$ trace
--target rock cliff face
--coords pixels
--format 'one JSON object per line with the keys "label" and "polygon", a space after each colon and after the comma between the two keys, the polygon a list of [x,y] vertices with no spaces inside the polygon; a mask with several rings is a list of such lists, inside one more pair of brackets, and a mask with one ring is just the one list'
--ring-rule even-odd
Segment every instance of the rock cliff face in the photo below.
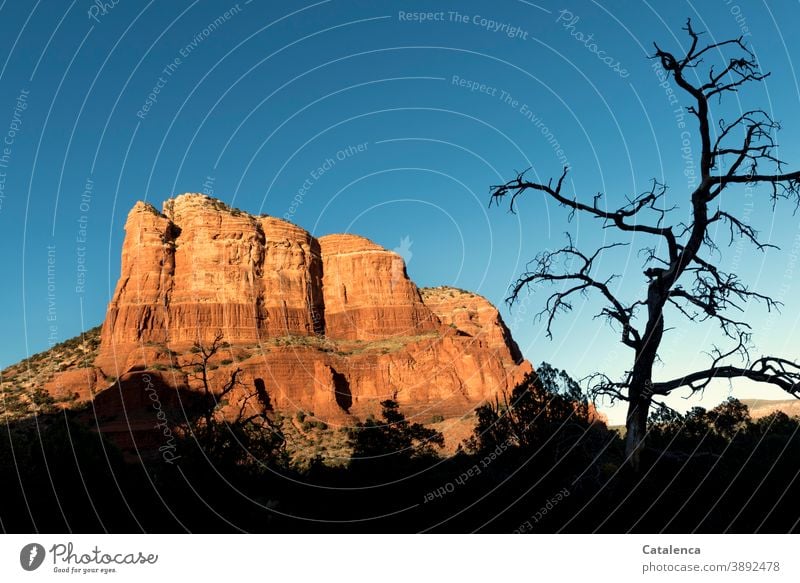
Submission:
{"label": "rock cliff face", "polygon": [[501,352],[507,350],[512,359],[518,363],[522,361],[522,354],[497,310],[488,300],[474,293],[445,286],[436,288],[429,288],[421,290],[423,300],[426,306],[431,309],[442,322],[472,337],[481,339],[493,350]]}
{"label": "rock cliff face", "polygon": [[424,304],[417,288],[408,278],[403,259],[397,254],[389,251],[362,237],[338,234],[325,236],[319,239],[323,260],[323,292],[327,335],[336,339],[378,340],[391,336],[411,336],[436,330],[439,325],[437,319]]}
{"label": "rock cliff face", "polygon": [[[239,366],[245,385],[263,382],[277,408],[311,410],[330,419],[376,412],[380,400],[392,397],[412,412],[459,414],[502,391],[509,391],[531,370],[495,308],[480,296],[447,287],[420,291],[407,275],[402,257],[364,238],[350,234],[329,235],[317,239],[298,226],[273,217],[252,216],[201,194],[184,194],[166,202],[161,213],[148,204],[136,203],[126,221],[120,278],[108,310],[93,371],[82,373],[95,379],[91,392],[102,392],[104,379],[124,379],[125,391],[138,392],[135,372],[155,368],[163,384],[192,391],[192,381],[179,366],[191,362],[193,343],[209,343],[220,332],[227,344],[214,363],[217,382]],[[60,392],[69,392],[73,377],[54,378]]]}
{"label": "rock cliff face", "polygon": [[255,342],[264,337],[324,333],[322,286],[322,261],[318,242],[299,227],[273,217],[256,217],[231,209],[203,195],[184,195],[165,202],[163,215],[144,203],[137,203],[128,217],[122,255],[121,275],[103,327],[101,351],[96,364],[103,368],[126,368],[131,351],[145,343],[166,343],[186,347],[198,340],[207,342],[221,329],[228,342]]}

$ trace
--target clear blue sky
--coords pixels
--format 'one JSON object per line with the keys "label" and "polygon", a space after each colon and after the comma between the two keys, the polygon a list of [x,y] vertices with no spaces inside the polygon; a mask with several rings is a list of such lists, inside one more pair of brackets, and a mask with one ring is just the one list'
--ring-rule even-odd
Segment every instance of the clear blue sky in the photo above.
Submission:
{"label": "clear blue sky", "polygon": [[[0,135],[10,140],[0,165],[0,222],[6,278],[0,290],[4,330],[0,364],[4,366],[101,322],[118,276],[125,215],[136,200],[160,201],[181,192],[205,190],[242,209],[291,218],[315,234],[353,231],[393,249],[407,236],[411,242],[408,272],[420,286],[448,284],[477,291],[501,305],[509,285],[538,251],[561,245],[567,229],[584,250],[614,235],[586,219],[568,224],[565,211],[533,194],[521,202],[518,216],[487,206],[490,186],[529,166],[541,179],[558,174],[565,160],[572,168],[569,190],[587,198],[603,190],[612,205],[645,188],[653,176],[665,181],[684,218],[692,165],[682,158],[683,139],[674,107],[647,59],[654,40],[673,50],[687,41],[680,29],[688,15],[715,40],[743,34],[772,78],[727,103],[729,115],[746,106],[763,106],[785,124],[779,137],[782,157],[800,167],[800,92],[795,60],[800,57],[799,2],[763,3],[711,2],[410,2],[355,1],[287,2],[108,2],[0,1]],[[755,327],[756,351],[798,357],[799,269],[790,252],[799,227],[790,205],[780,205],[776,214],[761,192],[749,200],[732,193],[722,202],[728,210],[748,215],[782,251],[761,255],[746,249],[725,250],[720,264],[787,303],[781,316],[770,317],[756,305],[746,307]],[[591,300],[560,319],[551,342],[532,318],[544,299],[536,295],[505,316],[527,357],[535,363],[546,360],[579,376],[594,370],[623,371],[631,355],[603,325],[591,319],[597,304]],[[659,374],[667,376],[705,364],[701,352],[718,338],[711,327],[691,327],[675,316]],[[634,294],[642,283],[639,257],[625,250],[601,264],[601,270],[625,271],[620,295]],[[739,396],[780,395],[743,386]],[[412,12],[439,13],[423,21],[413,20]],[[302,205],[291,202],[305,183]],[[707,402],[728,393],[723,386]]]}

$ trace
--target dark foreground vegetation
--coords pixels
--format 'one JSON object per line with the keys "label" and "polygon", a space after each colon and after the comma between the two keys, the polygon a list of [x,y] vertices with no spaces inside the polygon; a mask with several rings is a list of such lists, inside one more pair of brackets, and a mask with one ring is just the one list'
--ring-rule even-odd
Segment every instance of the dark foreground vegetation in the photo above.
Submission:
{"label": "dark foreground vegetation", "polygon": [[507,399],[478,409],[476,432],[454,457],[440,458],[441,433],[407,420],[394,401],[383,402],[383,418],[368,420],[348,431],[354,457],[346,467],[328,467],[319,461],[300,471],[287,454],[280,434],[268,417],[262,425],[232,427],[203,419],[171,447],[169,457],[152,452],[132,462],[69,412],[43,414],[7,424],[0,441],[3,495],[0,504],[0,525],[5,532],[239,532],[595,532],[781,532],[798,531],[799,458],[798,419],[777,413],[753,422],[745,406],[732,398],[709,412],[697,407],[684,416],[661,410],[651,416],[647,446],[638,472],[625,463],[623,439],[594,419],[591,407],[583,400],[576,384],[564,373],[544,365]]}

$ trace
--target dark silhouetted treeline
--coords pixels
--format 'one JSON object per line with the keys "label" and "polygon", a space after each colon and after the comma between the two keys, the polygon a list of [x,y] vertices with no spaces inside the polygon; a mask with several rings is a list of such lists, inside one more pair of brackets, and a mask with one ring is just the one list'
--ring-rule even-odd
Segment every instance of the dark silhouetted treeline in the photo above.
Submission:
{"label": "dark silhouetted treeline", "polygon": [[753,421],[744,405],[733,398],[709,411],[696,407],[684,416],[664,409],[652,415],[642,469],[634,473],[625,462],[621,435],[603,425],[568,375],[544,364],[507,398],[478,408],[476,433],[449,459],[439,456],[443,436],[431,428],[407,421],[395,401],[384,401],[382,418],[367,420],[348,430],[354,456],[348,467],[328,467],[319,460],[301,472],[290,462],[279,435],[265,433],[260,446],[257,434],[219,427],[182,434],[166,458],[151,450],[132,461],[69,412],[52,413],[9,423],[0,439],[3,496],[0,502],[2,529],[8,532],[517,532],[797,532],[800,459],[798,420],[779,413]]}

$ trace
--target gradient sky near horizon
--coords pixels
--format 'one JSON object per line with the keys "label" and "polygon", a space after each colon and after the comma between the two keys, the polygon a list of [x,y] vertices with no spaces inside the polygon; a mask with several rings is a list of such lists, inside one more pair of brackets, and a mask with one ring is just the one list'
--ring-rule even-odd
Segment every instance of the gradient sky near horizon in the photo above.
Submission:
{"label": "gradient sky near horizon", "polygon": [[[800,165],[800,85],[794,63],[800,56],[800,3],[690,2],[364,1],[274,2],[264,1],[0,1],[0,227],[5,268],[0,366],[4,367],[100,323],[117,280],[125,217],[133,202],[143,199],[155,204],[182,192],[206,192],[248,212],[287,216],[316,235],[351,231],[405,252],[409,275],[421,286],[452,285],[481,293],[498,305],[525,355],[535,364],[545,360],[579,377],[599,369],[616,376],[627,368],[632,354],[618,343],[618,334],[593,317],[601,305],[592,297],[574,303],[574,312],[559,317],[550,340],[533,316],[544,305],[544,290],[510,309],[502,303],[510,286],[536,253],[563,245],[568,231],[582,250],[617,241],[632,243],[609,254],[598,264],[598,274],[624,273],[613,285],[623,299],[635,298],[644,281],[638,249],[653,242],[623,237],[582,216],[570,223],[566,211],[537,194],[523,196],[516,215],[489,204],[489,188],[526,168],[541,181],[571,166],[567,191],[589,201],[599,191],[614,208],[646,188],[653,177],[668,184],[675,223],[687,219],[687,196],[694,184],[699,140],[690,119],[673,99],[648,58],[654,41],[676,52],[688,42],[681,28],[689,16],[710,41],[743,35],[770,78],[726,99],[716,111],[724,118],[761,106],[783,123],[779,152],[793,170]],[[766,192],[727,191],[721,205],[749,221],[782,250],[759,253],[746,246],[722,247],[718,265],[786,304],[779,315],[749,303],[742,314],[754,325],[753,354],[772,353],[795,359],[800,347],[799,223],[792,204],[771,205]],[[708,365],[704,352],[722,340],[713,325],[691,325],[672,312],[657,376],[666,378]],[[731,386],[720,382],[701,399],[676,395],[668,401],[681,409],[696,404],[711,406],[729,394]],[[735,396],[779,398],[780,391],[738,382]],[[707,62],[721,64],[730,54],[710,54]],[[432,19],[412,19],[410,13],[433,13]],[[621,409],[612,409],[611,421],[620,421]],[[727,230],[714,235],[726,243]]]}

